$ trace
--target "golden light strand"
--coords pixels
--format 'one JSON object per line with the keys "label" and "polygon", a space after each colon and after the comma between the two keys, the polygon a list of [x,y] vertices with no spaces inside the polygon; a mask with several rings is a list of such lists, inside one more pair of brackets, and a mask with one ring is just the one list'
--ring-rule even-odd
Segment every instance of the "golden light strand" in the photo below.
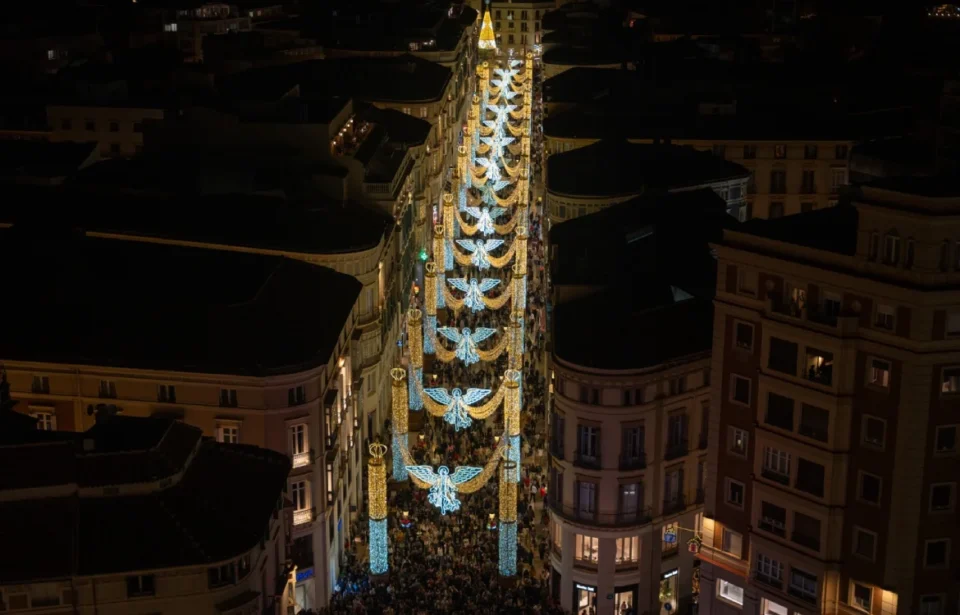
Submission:
{"label": "golden light strand", "polygon": [[423,367],[423,331],[422,314],[420,310],[413,308],[408,310],[407,325],[407,331],[411,366],[418,369]]}
{"label": "golden light strand", "polygon": [[406,370],[402,368],[393,368],[390,372],[392,379],[392,414],[393,430],[395,435],[404,435],[408,433],[408,418],[407,393],[405,380],[407,376]]}
{"label": "golden light strand", "polygon": [[369,489],[368,506],[369,518],[376,520],[386,519],[388,513],[387,504],[387,493],[386,466],[384,460],[384,456],[388,450],[386,445],[379,443],[369,445],[370,458],[368,462],[368,481]]}

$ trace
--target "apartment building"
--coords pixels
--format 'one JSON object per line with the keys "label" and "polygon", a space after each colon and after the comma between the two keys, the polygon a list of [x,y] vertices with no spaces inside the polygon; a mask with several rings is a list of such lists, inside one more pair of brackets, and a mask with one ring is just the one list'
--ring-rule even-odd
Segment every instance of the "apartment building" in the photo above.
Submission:
{"label": "apartment building", "polygon": [[234,32],[251,31],[254,11],[242,11],[235,5],[224,3],[210,2],[197,6],[192,6],[164,12],[163,32],[171,38],[186,61],[191,62],[203,62],[203,41],[206,36],[223,35]]}
{"label": "apartment building", "polygon": [[857,188],[849,204],[779,220],[757,220],[727,231],[715,247],[719,264],[713,340],[713,406],[721,410],[711,416],[702,559],[701,607],[706,613],[782,614],[950,614],[958,609],[957,520],[957,379],[960,348],[957,343],[960,251],[954,218],[960,211],[960,193],[954,183],[935,177],[885,179]]}
{"label": "apartment building", "polygon": [[149,121],[161,121],[168,113],[162,104],[154,103],[146,103],[140,104],[128,102],[115,105],[99,103],[53,104],[47,106],[47,121],[50,128],[49,141],[54,142],[95,142],[99,144],[101,158],[132,156],[143,151],[144,135],[144,124]]}
{"label": "apartment building", "polygon": [[699,563],[689,551],[700,535],[711,398],[710,359],[713,277],[706,246],[711,237],[719,238],[723,226],[739,224],[725,213],[725,203],[710,189],[645,197],[556,225],[550,232],[552,299],[549,418],[549,496],[553,598],[576,614],[616,615],[629,608],[638,613],[688,613],[699,598]]}
{"label": "apartment building", "polygon": [[[365,383],[356,377],[362,368],[356,332],[362,284],[353,277],[284,257],[99,238],[59,229],[48,217],[37,230],[29,221],[3,230],[2,251],[6,259],[32,263],[32,267],[11,273],[7,282],[25,300],[11,302],[9,318],[19,324],[0,340],[0,360],[4,364],[17,411],[35,416],[40,428],[82,432],[94,425],[94,410],[101,405],[113,406],[124,417],[167,417],[192,426],[221,443],[262,446],[286,456],[292,466],[285,488],[292,505],[291,558],[299,570],[294,595],[300,609],[327,605],[339,568],[344,542],[350,538],[351,520],[362,505],[362,408],[358,405]],[[41,277],[27,271],[44,271]]]}
{"label": "apartment building", "polygon": [[552,155],[548,158],[545,177],[547,214],[550,225],[593,213],[606,207],[632,199],[647,191],[688,191],[706,187],[712,189],[727,202],[727,212],[737,217],[745,202],[750,174],[743,166],[688,147],[660,144],[636,144],[620,139],[603,139],[588,146]]}
{"label": "apartment building", "polygon": [[524,57],[527,51],[539,51],[543,36],[542,19],[545,14],[556,7],[556,0],[530,1],[526,2],[509,0],[495,0],[489,3],[488,8],[492,15],[492,21],[496,37],[497,46],[503,53],[512,54],[516,57]]}
{"label": "apartment building", "polygon": [[203,439],[201,429],[174,420],[116,415],[106,409],[97,412],[95,423],[82,432],[54,430],[44,418],[30,429],[13,427],[16,422],[0,416],[4,429],[0,458],[10,471],[0,481],[0,519],[9,556],[0,567],[0,608],[5,612],[100,614],[159,613],[284,614],[293,606],[295,568],[288,566],[289,512],[284,496],[290,461],[285,455],[252,446]]}

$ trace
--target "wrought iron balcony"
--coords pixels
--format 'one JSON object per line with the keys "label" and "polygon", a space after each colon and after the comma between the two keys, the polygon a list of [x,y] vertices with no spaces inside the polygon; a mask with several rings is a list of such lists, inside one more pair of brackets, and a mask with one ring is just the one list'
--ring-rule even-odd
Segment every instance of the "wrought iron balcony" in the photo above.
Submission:
{"label": "wrought iron balcony", "polygon": [[642,469],[646,468],[646,457],[645,452],[642,452],[637,455],[633,456],[624,457],[620,459],[619,467],[620,471],[628,471]]}
{"label": "wrought iron balcony", "polygon": [[782,591],[783,585],[782,579],[777,579],[769,575],[756,571],[754,573],[754,579],[758,582],[769,587]]}
{"label": "wrought iron balcony", "polygon": [[765,478],[779,483],[783,485],[789,485],[790,480],[789,476],[776,471],[769,468],[762,468],[761,472],[761,476]]}
{"label": "wrought iron balcony", "polygon": [[584,455],[579,450],[574,452],[574,465],[582,468],[600,470],[601,468],[601,460],[599,455]]}
{"label": "wrought iron balcony", "polygon": [[684,510],[686,506],[685,498],[683,494],[679,494],[674,497],[669,499],[664,499],[663,504],[663,514],[666,515],[675,513]]}
{"label": "wrought iron balcony", "polygon": [[564,460],[564,448],[562,442],[551,441],[550,446],[550,454],[560,461]]}
{"label": "wrought iron balcony", "polygon": [[641,509],[631,512],[605,512],[601,511],[585,512],[576,507],[568,506],[550,499],[547,503],[553,513],[571,522],[596,526],[613,527],[637,526],[650,523],[652,519],[652,512],[650,508]]}
{"label": "wrought iron balcony", "polygon": [[664,455],[664,460],[672,460],[687,455],[689,451],[688,440],[685,438],[674,442],[668,442]]}

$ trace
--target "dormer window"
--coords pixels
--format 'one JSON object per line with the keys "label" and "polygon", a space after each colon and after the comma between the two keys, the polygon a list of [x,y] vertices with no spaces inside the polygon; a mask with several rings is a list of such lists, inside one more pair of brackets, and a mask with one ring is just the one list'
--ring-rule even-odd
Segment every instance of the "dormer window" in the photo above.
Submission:
{"label": "dormer window", "polygon": [[888,265],[896,265],[899,263],[900,255],[900,237],[893,233],[890,233],[885,236],[884,241],[883,262]]}

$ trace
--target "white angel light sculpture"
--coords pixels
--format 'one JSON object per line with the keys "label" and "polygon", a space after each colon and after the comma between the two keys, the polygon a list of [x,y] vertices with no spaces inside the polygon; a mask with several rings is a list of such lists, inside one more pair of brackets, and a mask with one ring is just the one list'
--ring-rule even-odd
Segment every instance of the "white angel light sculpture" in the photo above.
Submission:
{"label": "white angel light sculpture", "polygon": [[477,226],[479,232],[485,236],[495,234],[494,219],[504,214],[507,210],[501,207],[468,207],[464,210],[472,216],[478,219]]}
{"label": "white angel light sculpture", "polygon": [[450,392],[442,388],[424,389],[424,393],[438,403],[446,405],[447,409],[443,417],[446,422],[454,426],[455,430],[459,431],[468,427],[472,424],[472,420],[467,411],[466,406],[476,404],[491,393],[491,389],[484,389],[468,388],[465,394],[460,388],[455,388]]}
{"label": "white angel light sculpture", "polygon": [[502,131],[496,131],[492,137],[480,137],[480,141],[491,147],[491,152],[494,158],[503,158],[503,151],[504,147],[515,141],[514,137],[503,136]]}
{"label": "white angel light sculpture", "polygon": [[[510,69],[496,68],[493,72],[503,80],[508,82],[511,78],[518,74],[517,70]],[[511,62],[517,62],[516,60]],[[511,66],[515,65],[511,63]]]}
{"label": "white angel light sculpture", "polygon": [[465,250],[471,254],[471,264],[482,270],[490,269],[491,265],[489,259],[489,252],[501,246],[505,241],[501,239],[478,240],[466,239],[459,239],[455,241]]}
{"label": "white angel light sculpture", "polygon": [[447,466],[440,466],[435,474],[432,466],[406,466],[408,472],[423,482],[430,485],[428,501],[440,510],[442,516],[449,512],[454,512],[460,509],[461,504],[457,496],[458,486],[474,478],[482,472],[484,468],[469,466],[458,466],[452,475]]}
{"label": "white angel light sculpture", "polygon": [[468,281],[466,278],[454,278],[446,280],[452,287],[465,293],[464,304],[467,308],[474,312],[479,312],[484,310],[486,306],[483,300],[485,293],[500,284],[500,280],[493,278],[485,278],[478,282],[474,277]]}
{"label": "white angel light sculpture", "polygon": [[485,171],[484,175],[488,182],[496,182],[502,179],[502,175],[498,164],[494,161],[488,158],[481,158],[476,159],[476,165],[483,167]]}
{"label": "white angel light sculpture", "polygon": [[460,359],[466,366],[479,362],[480,358],[477,349],[477,344],[487,339],[497,332],[497,329],[481,327],[474,331],[469,328],[464,328],[461,330],[451,327],[438,327],[437,332],[456,344],[455,354],[456,358]]}

